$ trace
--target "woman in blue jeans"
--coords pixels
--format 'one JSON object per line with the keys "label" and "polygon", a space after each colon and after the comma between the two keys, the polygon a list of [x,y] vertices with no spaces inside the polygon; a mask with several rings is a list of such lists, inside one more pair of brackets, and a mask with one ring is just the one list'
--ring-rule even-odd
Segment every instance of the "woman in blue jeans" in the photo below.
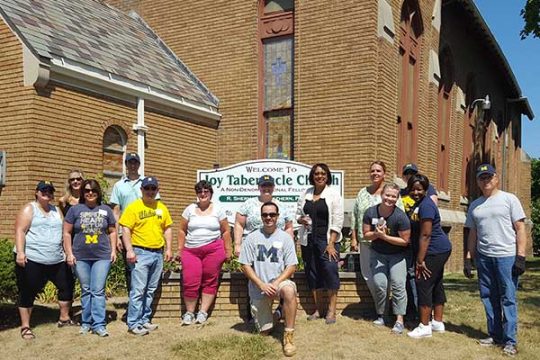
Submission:
{"label": "woman in blue jeans", "polygon": [[68,265],[73,267],[81,285],[82,295],[81,294],[82,316],[80,334],[85,334],[92,332],[102,337],[109,336],[106,327],[106,309],[105,286],[108,273],[111,265],[116,259],[116,250],[117,234],[115,225],[116,221],[111,209],[107,206],[102,204],[102,192],[99,184],[96,180],[90,179],[84,181],[82,185],[82,195],[80,203],[69,209],[64,220],[63,235],[64,245]]}

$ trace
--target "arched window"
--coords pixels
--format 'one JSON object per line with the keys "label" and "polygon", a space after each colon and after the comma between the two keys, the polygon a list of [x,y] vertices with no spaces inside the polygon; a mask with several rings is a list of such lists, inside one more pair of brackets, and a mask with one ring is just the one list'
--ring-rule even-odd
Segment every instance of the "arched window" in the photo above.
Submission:
{"label": "arched window", "polygon": [[294,67],[294,0],[260,0],[259,5],[259,128],[258,134],[259,140],[259,157],[266,158],[293,159],[293,123],[294,119],[293,102]]}
{"label": "arched window", "polygon": [[464,136],[463,141],[462,175],[461,190],[463,196],[468,197],[475,185],[475,174],[473,153],[474,135],[475,122],[474,117],[474,113],[475,109],[471,108],[472,103],[476,97],[476,89],[474,75],[468,75],[466,86],[465,101],[464,127],[463,132]]}
{"label": "arched window", "polygon": [[444,48],[439,57],[441,73],[441,78],[439,87],[438,102],[438,138],[439,146],[438,150],[437,167],[438,171],[437,188],[441,190],[448,191],[448,185],[450,158],[450,138],[451,116],[451,93],[454,82],[454,74],[452,56],[448,48]]}
{"label": "arched window", "polygon": [[127,136],[125,132],[121,127],[113,125],[106,128],[103,137],[103,173],[105,178],[110,185],[109,190],[112,190],[112,185],[124,175],[124,159],[127,141]]}
{"label": "arched window", "polygon": [[421,46],[420,42],[423,31],[423,27],[420,9],[416,0],[405,0],[401,10],[401,21],[399,29],[400,33],[399,48],[399,53],[400,57],[399,62],[398,87],[398,137],[397,141],[398,153],[398,171],[401,171],[402,166],[406,163],[411,162],[416,162],[417,152],[418,94],[420,53]]}

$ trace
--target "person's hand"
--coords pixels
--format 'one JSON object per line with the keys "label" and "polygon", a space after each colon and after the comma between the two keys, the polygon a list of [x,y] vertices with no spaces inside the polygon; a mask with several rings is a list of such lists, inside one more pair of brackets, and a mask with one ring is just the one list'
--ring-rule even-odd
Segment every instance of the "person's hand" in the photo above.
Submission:
{"label": "person's hand", "polygon": [[338,257],[338,253],[335,248],[334,245],[335,244],[328,244],[325,250],[325,251],[328,255],[329,261],[333,261],[337,262],[339,260]]}
{"label": "person's hand", "polygon": [[430,278],[432,273],[431,272],[427,267],[424,261],[420,263],[418,261],[416,264],[416,273],[417,279],[420,279],[421,277],[425,280],[429,279]]}
{"label": "person's hand", "polygon": [[261,291],[267,296],[271,297],[271,298],[276,296],[277,292],[277,287],[276,287],[271,283],[263,283],[260,287]]}
{"label": "person's hand", "polygon": [[374,231],[377,239],[384,239],[384,238],[386,234],[386,225],[376,225]]}
{"label": "person's hand", "polygon": [[124,248],[122,241],[119,238],[116,244],[116,248],[118,252],[122,252]]}
{"label": "person's hand", "polygon": [[21,267],[25,267],[25,266],[27,262],[27,258],[24,252],[20,252],[22,253],[17,253],[16,260],[17,265],[18,265]]}
{"label": "person's hand", "polygon": [[111,253],[111,263],[115,263],[117,259],[117,254],[115,250],[114,249]]}
{"label": "person's hand", "polygon": [[170,248],[165,250],[164,259],[165,262],[171,262],[173,259],[172,251]]}
{"label": "person's hand", "polygon": [[131,264],[132,264],[136,263],[137,259],[137,257],[132,248],[131,250],[127,251],[126,254],[126,261]]}
{"label": "person's hand", "polygon": [[240,243],[235,243],[234,248],[234,254],[238,259],[240,255],[241,245]]}
{"label": "person's hand", "polygon": [[356,240],[351,239],[351,242],[350,247],[351,251],[358,251],[358,241]]}
{"label": "person's hand", "polygon": [[182,254],[182,252],[183,248],[178,248],[175,259],[179,262],[181,262]]}
{"label": "person's hand", "polygon": [[472,271],[472,261],[469,257],[469,259],[465,259],[464,262],[463,272],[466,278],[472,279],[474,276],[474,275]]}
{"label": "person's hand", "polygon": [[66,256],[66,261],[69,266],[72,267],[76,264],[76,259],[74,255],[72,254]]}
{"label": "person's hand", "polygon": [[305,226],[309,225],[309,219],[311,218],[305,215],[302,216],[296,221],[300,224]]}
{"label": "person's hand", "polygon": [[512,275],[514,276],[518,276],[522,275],[525,271],[526,270],[526,266],[525,257],[523,256],[517,255],[514,264],[512,268]]}

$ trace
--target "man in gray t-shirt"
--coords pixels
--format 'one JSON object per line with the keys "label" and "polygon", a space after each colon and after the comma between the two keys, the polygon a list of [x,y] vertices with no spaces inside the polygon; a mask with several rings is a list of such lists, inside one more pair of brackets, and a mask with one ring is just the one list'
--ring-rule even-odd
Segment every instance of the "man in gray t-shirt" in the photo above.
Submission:
{"label": "man in gray t-shirt", "polygon": [[481,197],[472,202],[469,208],[465,225],[469,230],[467,249],[464,265],[464,272],[467,277],[472,277],[471,268],[471,259],[475,258],[478,272],[480,296],[485,308],[489,338],[478,341],[482,345],[493,345],[498,344],[504,346],[503,353],[511,356],[517,354],[517,308],[516,295],[518,278],[525,270],[525,260],[526,234],[524,221],[526,216],[520,203],[516,196],[498,189],[499,180],[494,167],[489,164],[481,164],[477,170],[477,183],[482,193]]}
{"label": "man in gray t-shirt", "polygon": [[284,302],[283,307],[285,322],[285,328],[283,340],[283,351],[286,356],[293,356],[296,352],[296,347],[293,343],[294,328],[297,308],[297,297],[296,284],[289,279],[295,271],[298,262],[293,241],[289,234],[277,228],[277,222],[279,215],[278,207],[275,203],[269,202],[262,205],[261,210],[261,216],[263,223],[263,228],[255,231],[248,235],[242,244],[239,261],[242,265],[243,271],[249,281],[249,291],[251,306],[251,312],[258,330],[263,334],[267,334],[273,329],[272,303],[275,298],[282,298]]}

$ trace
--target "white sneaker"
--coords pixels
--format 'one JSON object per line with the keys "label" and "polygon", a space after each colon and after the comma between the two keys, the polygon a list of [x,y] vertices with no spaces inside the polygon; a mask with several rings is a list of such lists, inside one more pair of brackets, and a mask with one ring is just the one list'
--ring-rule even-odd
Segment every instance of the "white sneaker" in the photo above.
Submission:
{"label": "white sneaker", "polygon": [[443,322],[441,320],[441,322],[434,320],[433,319],[430,323],[432,331],[433,332],[445,333],[445,326]]}
{"label": "white sneaker", "polygon": [[195,315],[191,312],[187,312],[183,315],[182,320],[182,325],[191,325],[195,320]]}
{"label": "white sneaker", "polygon": [[142,327],[150,332],[156,330],[159,326],[158,324],[154,324],[149,322],[144,324],[143,323]]}
{"label": "white sneaker", "polygon": [[195,322],[198,324],[202,324],[206,323],[208,316],[207,312],[199,311],[196,316],[196,318]]}
{"label": "white sneaker", "polygon": [[381,316],[379,316],[374,322],[373,320],[373,324],[377,326],[385,326],[385,322],[383,317]]}
{"label": "white sneaker", "polygon": [[423,325],[421,322],[414,330],[407,333],[408,336],[412,338],[417,338],[432,337],[432,329],[430,325]]}

